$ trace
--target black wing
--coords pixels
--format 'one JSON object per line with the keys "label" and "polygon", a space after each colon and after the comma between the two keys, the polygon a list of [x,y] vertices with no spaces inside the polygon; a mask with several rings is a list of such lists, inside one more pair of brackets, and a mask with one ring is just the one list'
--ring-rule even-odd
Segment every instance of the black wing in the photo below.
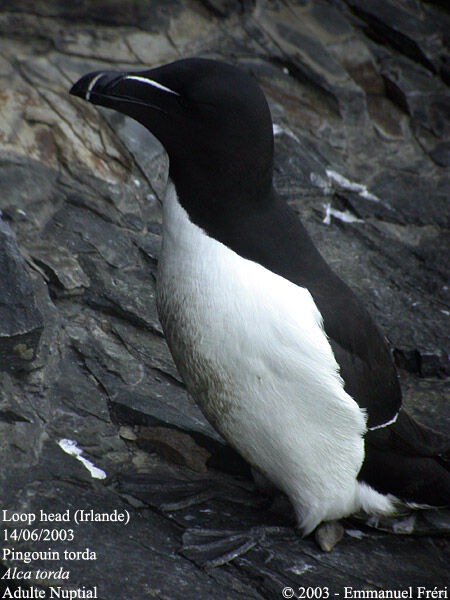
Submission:
{"label": "black wing", "polygon": [[368,312],[350,289],[330,268],[315,247],[309,235],[296,214],[286,203],[273,194],[271,202],[263,208],[259,205],[253,209],[247,205],[239,216],[233,215],[228,224],[221,221],[216,230],[206,231],[240,255],[256,262],[300,286],[308,288],[324,320],[324,328],[334,352],[347,391],[368,414],[368,427],[375,427],[390,421],[398,412],[401,405],[401,392],[395,367],[386,341],[374,323]]}

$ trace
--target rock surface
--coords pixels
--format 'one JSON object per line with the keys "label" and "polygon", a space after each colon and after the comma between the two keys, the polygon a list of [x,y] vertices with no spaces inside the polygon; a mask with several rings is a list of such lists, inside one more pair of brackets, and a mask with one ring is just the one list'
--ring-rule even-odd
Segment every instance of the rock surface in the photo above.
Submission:
{"label": "rock surface", "polygon": [[[255,491],[247,466],[213,431],[186,393],[164,341],[154,301],[161,218],[160,205],[167,174],[167,159],[160,145],[136,123],[68,96],[68,88],[82,73],[101,68],[140,68],[195,54],[237,63],[254,74],[266,93],[273,113],[276,150],[276,185],[301,216],[324,256],[365,302],[390,341],[400,370],[406,405],[423,422],[448,432],[449,320],[448,254],[450,113],[448,44],[450,17],[443,3],[394,0],[314,0],[277,2],[220,0],[115,1],[65,3],[24,1],[13,4],[0,1],[0,212],[0,427],[1,433],[0,492],[2,509],[24,513],[129,510],[129,525],[99,522],[76,525],[74,540],[4,542],[9,523],[3,522],[2,544],[11,549],[61,551],[57,566],[70,571],[70,579],[55,582],[66,589],[97,586],[99,599],[280,599],[284,587],[324,586],[343,597],[344,586],[379,590],[447,584],[449,553],[447,540],[437,533],[441,516],[433,512],[392,525],[397,532],[420,531],[423,536],[386,533],[386,525],[348,521],[343,539],[330,554],[322,554],[312,538],[298,538],[287,509],[279,509]],[[32,572],[32,581],[1,579],[2,586],[39,585],[48,590],[49,581],[36,581],[36,570],[57,567],[41,557],[27,565],[2,554],[4,570],[16,566]],[[96,560],[65,560],[61,553],[65,549],[97,552]]]}
{"label": "rock surface", "polygon": [[0,280],[0,370],[5,371],[12,371],[25,369],[35,357],[36,349],[38,345],[43,326],[42,318],[37,308],[30,276],[26,268],[26,264],[16,245],[12,231],[7,223],[0,219],[0,272],[2,276]]}

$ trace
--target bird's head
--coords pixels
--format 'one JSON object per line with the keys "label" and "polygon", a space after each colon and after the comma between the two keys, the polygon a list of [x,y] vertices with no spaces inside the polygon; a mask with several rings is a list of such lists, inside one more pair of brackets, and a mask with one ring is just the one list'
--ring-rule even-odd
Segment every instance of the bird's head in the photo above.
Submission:
{"label": "bird's head", "polygon": [[158,138],[168,153],[170,164],[170,174],[182,201],[203,204],[203,210],[208,209],[201,197],[206,190],[219,201],[236,202],[256,202],[271,189],[273,158],[273,137],[271,117],[265,97],[253,78],[240,69],[225,63],[207,59],[184,59],[149,70],[133,72],[99,71],[85,75],[71,88],[70,93],[98,105],[114,109],[137,120]]}

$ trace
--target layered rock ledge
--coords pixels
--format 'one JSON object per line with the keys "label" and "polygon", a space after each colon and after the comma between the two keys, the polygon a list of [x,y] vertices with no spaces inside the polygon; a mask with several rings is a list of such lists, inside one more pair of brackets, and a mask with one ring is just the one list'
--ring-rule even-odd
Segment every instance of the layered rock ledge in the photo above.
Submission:
{"label": "layered rock ledge", "polygon": [[[268,97],[273,115],[276,150],[276,185],[300,215],[323,255],[364,301],[389,340],[399,369],[406,405],[422,422],[448,432],[449,213],[450,115],[448,44],[450,17],[444,3],[409,0],[287,0],[283,2],[219,0],[113,1],[65,3],[23,0],[14,4],[0,0],[0,427],[0,499],[4,510],[26,512],[129,511],[130,524],[95,522],[77,525],[70,551],[95,550],[97,560],[59,560],[58,565],[70,571],[70,580],[58,583],[65,589],[97,586],[99,599],[162,598],[173,600],[280,598],[284,587],[325,586],[342,595],[344,586],[375,590],[443,586],[447,584],[449,551],[439,514],[433,512],[392,525],[347,521],[345,537],[330,555],[320,552],[312,538],[300,539],[288,513],[255,491],[247,466],[210,427],[186,393],[163,338],[154,300],[161,225],[160,203],[167,178],[167,157],[159,144],[139,125],[107,110],[99,110],[68,95],[69,86],[84,72],[105,68],[137,69],[192,55],[214,57],[240,65],[255,76]],[[70,544],[62,539],[46,543],[29,540],[8,545],[25,551],[53,548],[62,553]],[[49,568],[50,562],[36,560],[25,569]],[[24,564],[3,556],[3,569]],[[48,590],[48,581],[25,582]]]}

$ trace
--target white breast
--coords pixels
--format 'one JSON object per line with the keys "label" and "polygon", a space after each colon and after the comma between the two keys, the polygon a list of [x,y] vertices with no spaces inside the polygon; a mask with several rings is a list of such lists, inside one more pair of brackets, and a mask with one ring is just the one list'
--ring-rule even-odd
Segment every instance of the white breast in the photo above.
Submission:
{"label": "white breast", "polygon": [[178,201],[174,186],[169,184],[164,205],[164,236],[158,276],[158,310],[171,352],[188,389],[210,422],[244,457],[290,497],[303,530],[308,534],[320,521],[342,517],[360,508],[363,494],[365,507],[370,503],[377,510],[384,510],[386,500],[374,491],[368,503],[366,489],[355,480],[364,456],[365,416],[356,403],[344,390],[333,353],[322,327],[321,316],[309,292],[278,276],[254,262],[244,259],[224,245],[208,236],[190,220]]}

